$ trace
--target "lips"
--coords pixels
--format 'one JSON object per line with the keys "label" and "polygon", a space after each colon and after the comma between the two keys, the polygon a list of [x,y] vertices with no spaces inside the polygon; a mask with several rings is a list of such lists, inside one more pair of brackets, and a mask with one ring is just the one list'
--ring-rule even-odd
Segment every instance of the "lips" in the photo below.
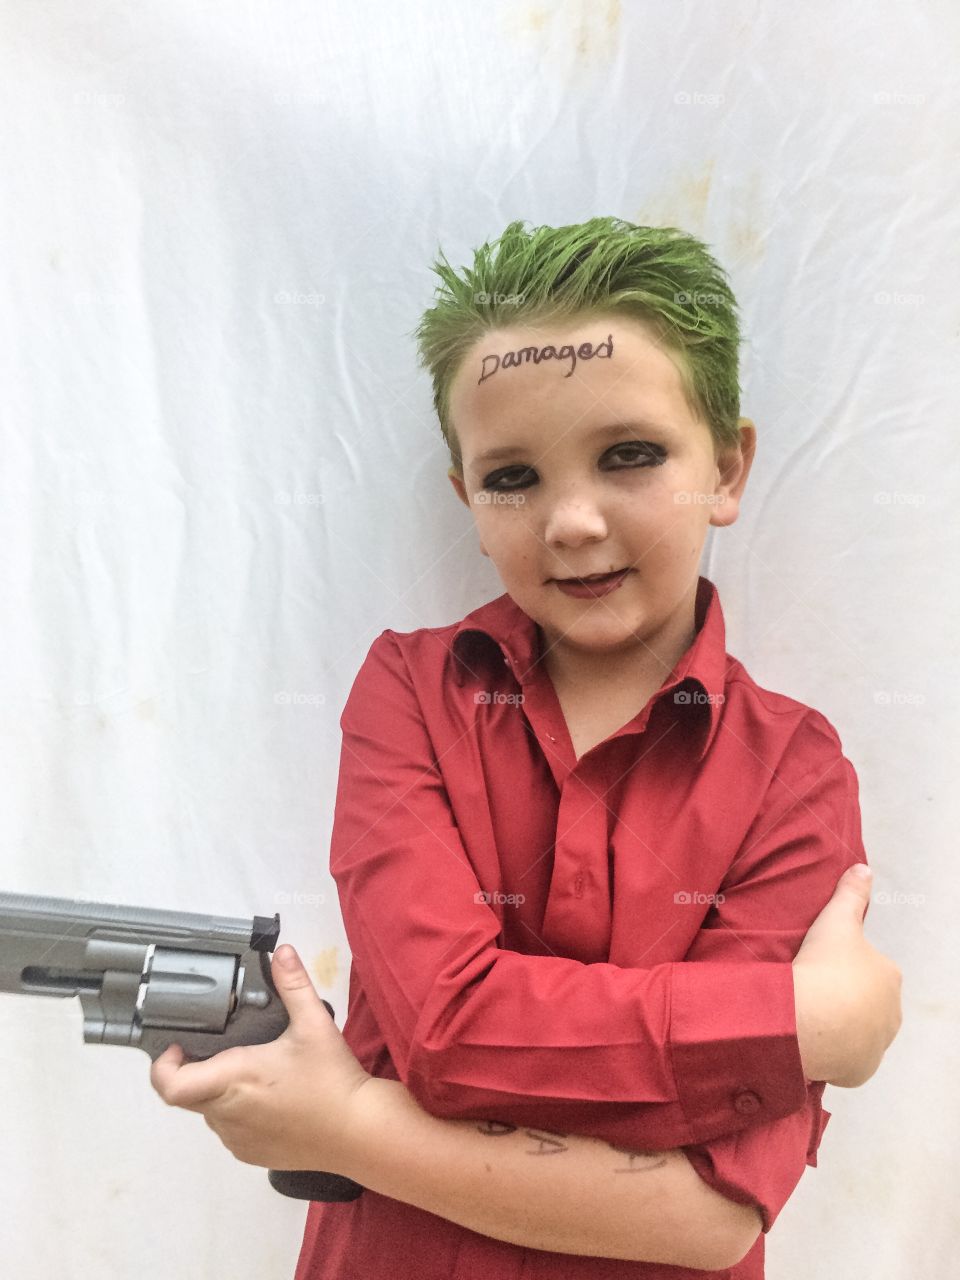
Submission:
{"label": "lips", "polygon": [[597,582],[601,582],[612,578],[626,572],[626,568],[608,572],[609,573],[594,574],[584,578],[573,578],[555,579],[555,581],[570,583]]}
{"label": "lips", "polygon": [[562,594],[579,599],[594,599],[611,594],[621,587],[632,570],[628,567],[608,574],[596,575],[586,579],[554,579],[553,583]]}

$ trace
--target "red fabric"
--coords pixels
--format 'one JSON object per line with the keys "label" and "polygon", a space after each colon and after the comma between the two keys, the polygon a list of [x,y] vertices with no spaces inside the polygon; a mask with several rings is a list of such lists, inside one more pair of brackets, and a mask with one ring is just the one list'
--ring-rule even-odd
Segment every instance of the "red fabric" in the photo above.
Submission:
{"label": "red fabric", "polygon": [[[822,1085],[804,1080],[796,1040],[791,961],[845,867],[863,860],[856,774],[834,729],[820,713],[788,697],[762,689],[726,651],[723,618],[715,587],[700,577],[694,641],[643,711],[577,761],[558,699],[539,658],[539,628],[504,594],[449,626],[381,634],[372,644],[341,714],[343,741],[330,859],[352,956],[346,1040],[371,1074],[403,1081],[426,1110],[447,1118],[487,1118],[599,1138],[623,1147],[685,1147],[699,1175],[725,1195],[759,1206],[767,1231],[815,1154],[828,1113],[821,1110]],[[550,1253],[495,1241],[368,1189],[352,1204],[311,1204],[295,1280],[383,1280],[644,1277],[723,1275],[748,1280],[763,1276],[763,1235],[738,1268],[719,1273]]]}

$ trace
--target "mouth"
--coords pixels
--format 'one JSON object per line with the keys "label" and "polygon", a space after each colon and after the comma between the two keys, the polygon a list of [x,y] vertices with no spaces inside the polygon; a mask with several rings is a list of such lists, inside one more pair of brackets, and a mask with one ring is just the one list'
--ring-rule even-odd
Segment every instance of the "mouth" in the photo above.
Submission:
{"label": "mouth", "polygon": [[549,580],[564,595],[582,599],[590,599],[608,595],[621,587],[631,571],[630,567],[604,574],[592,575],[586,578],[556,579]]}
{"label": "mouth", "polygon": [[578,577],[558,579],[551,579],[551,581],[570,584],[598,583],[610,581],[630,571],[628,567],[606,573],[594,574],[587,577]]}

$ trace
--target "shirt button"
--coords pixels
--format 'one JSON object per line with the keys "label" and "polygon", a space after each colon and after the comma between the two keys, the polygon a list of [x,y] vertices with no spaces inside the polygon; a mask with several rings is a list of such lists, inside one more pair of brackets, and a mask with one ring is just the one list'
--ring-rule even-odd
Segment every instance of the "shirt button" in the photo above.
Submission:
{"label": "shirt button", "polygon": [[761,1105],[761,1101],[758,1095],[752,1091],[748,1090],[740,1090],[734,1097],[734,1106],[737,1111],[742,1114],[753,1114],[757,1112]]}

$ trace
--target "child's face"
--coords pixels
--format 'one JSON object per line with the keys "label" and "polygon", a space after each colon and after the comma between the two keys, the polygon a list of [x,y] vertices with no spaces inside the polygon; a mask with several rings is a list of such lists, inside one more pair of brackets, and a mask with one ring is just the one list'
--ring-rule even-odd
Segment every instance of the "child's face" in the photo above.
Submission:
{"label": "child's face", "polygon": [[[708,426],[690,413],[676,366],[642,322],[601,315],[545,327],[510,327],[489,333],[468,352],[451,387],[450,408],[463,459],[463,479],[449,473],[457,493],[474,514],[482,553],[492,558],[508,594],[543,628],[549,643],[584,653],[620,652],[667,627],[679,610],[692,608],[707,527],[734,523],[755,447],[755,428],[742,418],[740,445],[717,454]],[[619,587],[602,595],[575,596],[564,591],[556,581],[627,569]],[[545,346],[556,351],[535,363],[532,351],[504,364],[507,354],[533,347],[539,357]],[[503,457],[483,458],[490,450],[504,450]]]}

